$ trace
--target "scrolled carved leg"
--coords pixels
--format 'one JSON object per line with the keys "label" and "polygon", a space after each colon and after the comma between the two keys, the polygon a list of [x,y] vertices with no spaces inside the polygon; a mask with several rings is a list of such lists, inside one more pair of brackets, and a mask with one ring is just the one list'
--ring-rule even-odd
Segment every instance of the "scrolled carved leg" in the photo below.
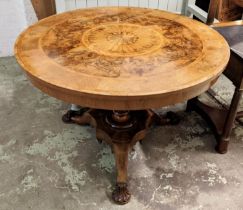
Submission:
{"label": "scrolled carved leg", "polygon": [[[127,179],[128,161],[128,154],[135,144],[145,138],[148,129],[156,120],[162,120],[162,118],[154,112],[150,110],[130,111],[114,111],[93,109],[83,110],[79,113],[74,112],[69,112],[64,115],[64,121],[75,123],[80,125],[84,125],[89,124],[96,128],[96,137],[99,142],[103,141],[110,145],[116,161],[117,175],[116,185],[114,190],[112,194],[112,199],[118,204],[124,204],[128,203],[131,197],[131,194],[128,189]],[[167,120],[167,122],[171,123],[171,120]],[[169,117],[174,116],[169,114]]]}
{"label": "scrolled carved leg", "polygon": [[81,108],[80,110],[76,111],[72,110],[68,110],[62,117],[62,121],[65,123],[77,123],[71,118],[77,117],[81,117],[87,110],[88,112],[88,108]]}
{"label": "scrolled carved leg", "polygon": [[156,125],[175,125],[179,124],[179,123],[181,119],[180,118],[176,113],[171,111],[167,112],[165,116],[162,116],[157,113],[156,112],[151,110],[153,113],[154,121]]}
{"label": "scrolled carved leg", "polygon": [[62,121],[65,123],[72,123],[71,117],[76,115],[76,111],[70,110],[68,110],[62,117]]}
{"label": "scrolled carved leg", "polygon": [[124,204],[128,203],[131,197],[131,195],[128,189],[127,180],[127,173],[128,159],[129,145],[127,144],[114,144],[113,147],[116,163],[117,173],[117,180],[115,188],[112,194],[112,199],[118,204]]}

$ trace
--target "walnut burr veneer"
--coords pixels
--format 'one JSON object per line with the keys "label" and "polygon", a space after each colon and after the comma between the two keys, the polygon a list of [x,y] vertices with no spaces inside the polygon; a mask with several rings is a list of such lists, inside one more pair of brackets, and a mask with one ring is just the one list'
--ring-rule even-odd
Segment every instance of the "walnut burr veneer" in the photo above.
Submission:
{"label": "walnut burr veneer", "polygon": [[144,138],[147,130],[152,123],[161,124],[176,124],[178,120],[174,113],[168,112],[167,118],[163,118],[150,109],[158,108],[187,100],[197,96],[211,87],[225,68],[229,59],[229,48],[224,38],[211,28],[203,24],[185,17],[163,11],[139,8],[115,7],[106,7],[71,11],[50,17],[40,21],[23,32],[16,41],[15,54],[18,61],[26,73],[33,85],[49,95],[70,103],[78,104],[84,107],[90,107],[77,112],[69,112],[63,116],[63,120],[67,122],[93,125],[96,129],[96,134],[99,142],[104,141],[110,145],[115,156],[117,169],[117,183],[112,195],[113,200],[120,204],[128,203],[131,195],[127,187],[127,172],[128,152],[136,143]]}

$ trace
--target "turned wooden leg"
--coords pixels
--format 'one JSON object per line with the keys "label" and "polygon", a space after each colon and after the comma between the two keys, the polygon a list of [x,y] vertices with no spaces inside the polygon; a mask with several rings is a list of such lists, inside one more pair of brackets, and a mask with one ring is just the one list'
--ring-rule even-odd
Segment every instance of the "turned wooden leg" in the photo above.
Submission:
{"label": "turned wooden leg", "polygon": [[233,96],[229,110],[225,121],[224,126],[223,132],[219,139],[219,141],[216,147],[216,151],[220,153],[220,154],[224,154],[227,152],[228,148],[229,140],[230,140],[230,136],[236,117],[238,108],[242,94],[242,90],[236,89]]}
{"label": "turned wooden leg", "polygon": [[116,184],[115,189],[112,194],[112,198],[116,203],[120,204],[124,204],[128,203],[131,197],[131,195],[129,191],[128,192],[127,179],[127,173],[128,159],[129,145],[127,144],[114,144],[113,147],[116,163],[117,173],[117,180]]}

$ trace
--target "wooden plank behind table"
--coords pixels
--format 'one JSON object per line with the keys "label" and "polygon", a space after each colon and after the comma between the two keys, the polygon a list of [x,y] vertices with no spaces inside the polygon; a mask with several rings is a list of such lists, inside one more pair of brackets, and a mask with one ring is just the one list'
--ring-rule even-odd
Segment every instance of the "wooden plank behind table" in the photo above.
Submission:
{"label": "wooden plank behind table", "polygon": [[55,0],[31,0],[33,6],[37,16],[39,20],[49,16],[55,14],[56,12]]}

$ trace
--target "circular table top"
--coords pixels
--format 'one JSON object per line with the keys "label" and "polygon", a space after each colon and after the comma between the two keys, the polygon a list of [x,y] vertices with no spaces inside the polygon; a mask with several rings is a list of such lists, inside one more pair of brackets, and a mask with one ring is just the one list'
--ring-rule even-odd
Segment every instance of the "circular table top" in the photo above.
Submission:
{"label": "circular table top", "polygon": [[33,84],[40,89],[50,95],[68,102],[90,107],[105,109],[129,110],[155,108],[180,102],[194,97],[207,90],[216,80],[227,64],[229,57],[229,48],[225,40],[216,31],[201,23],[182,16],[163,11],[139,8],[115,7],[104,7],[91,9],[77,10],[49,17],[31,26],[20,35],[15,44],[15,54],[18,61],[26,72]]}

